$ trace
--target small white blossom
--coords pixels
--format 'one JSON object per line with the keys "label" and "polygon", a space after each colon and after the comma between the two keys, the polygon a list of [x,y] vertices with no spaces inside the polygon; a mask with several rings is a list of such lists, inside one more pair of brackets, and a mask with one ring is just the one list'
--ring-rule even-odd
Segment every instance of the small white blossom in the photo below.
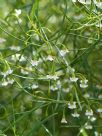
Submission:
{"label": "small white blossom", "polygon": [[87,88],[89,86],[86,84],[80,84],[80,87],[83,88]]}
{"label": "small white blossom", "polygon": [[86,110],[85,115],[88,116],[93,116],[93,112],[91,108],[90,110]]}
{"label": "small white blossom", "polygon": [[53,61],[54,60],[53,56],[49,55],[48,55],[46,59],[46,60]]}
{"label": "small white blossom", "polygon": [[78,78],[76,77],[70,77],[70,81],[73,82],[77,82]]}
{"label": "small white blossom", "polygon": [[5,72],[9,75],[10,74],[12,74],[13,70],[9,69],[7,69],[9,70]]}
{"label": "small white blossom", "polygon": [[14,45],[10,47],[11,50],[18,51],[20,50],[20,47],[18,46],[14,46]]}
{"label": "small white blossom", "polygon": [[6,81],[5,79],[2,83],[2,86],[7,86],[9,84],[11,84],[11,86],[14,82],[14,80],[9,78],[8,77]]}
{"label": "small white blossom", "polygon": [[39,62],[40,61],[35,60],[31,60],[32,67],[33,66],[38,66]]}
{"label": "small white blossom", "polygon": [[99,133],[96,131],[94,132],[95,136],[99,136]]}
{"label": "small white blossom", "polygon": [[85,4],[91,4],[91,0],[78,0],[80,3]]}
{"label": "small white blossom", "polygon": [[33,53],[34,57],[36,55],[36,51],[34,49]]}
{"label": "small white blossom", "polygon": [[70,52],[67,50],[60,50],[60,55],[63,57],[68,53]]}
{"label": "small white blossom", "polygon": [[15,9],[15,16],[17,16],[18,17],[21,13],[21,9]]}
{"label": "small white blossom", "polygon": [[16,54],[11,56],[11,60],[17,62],[15,61],[19,60],[20,54]]}
{"label": "small white blossom", "polygon": [[19,18],[18,21],[19,24],[22,23],[22,19]]}
{"label": "small white blossom", "polygon": [[25,69],[21,69],[21,73],[25,75],[28,75],[29,73],[30,72],[23,70]]}
{"label": "small white blossom", "polygon": [[95,25],[95,26],[99,28],[102,28],[102,24],[100,23]]}
{"label": "small white blossom", "polygon": [[76,102],[69,102],[68,104],[68,108],[71,109],[75,109],[76,107]]}
{"label": "small white blossom", "polygon": [[49,18],[48,22],[54,24],[57,22],[57,17],[54,15],[53,15]]}
{"label": "small white blossom", "polygon": [[36,34],[34,37],[36,41],[39,41],[40,40],[39,35]]}
{"label": "small white blossom", "polygon": [[93,0],[94,4],[99,8],[102,9],[102,2],[100,1]]}
{"label": "small white blossom", "polygon": [[30,87],[33,89],[37,89],[39,86],[36,84],[34,84]]}
{"label": "small white blossom", "polygon": [[19,62],[23,62],[27,60],[26,59],[23,55],[21,57],[21,54],[14,54],[16,55],[12,55],[11,60],[15,62],[19,60]]}
{"label": "small white blossom", "polygon": [[102,99],[102,94],[101,94],[97,97],[100,99]]}
{"label": "small white blossom", "polygon": [[86,80],[81,80],[80,83],[80,87],[83,88],[87,88],[88,86],[87,82],[89,81],[85,79]]}
{"label": "small white blossom", "polygon": [[74,18],[75,20],[79,20],[83,18],[84,17],[81,13],[80,15],[75,15]]}
{"label": "small white blossom", "polygon": [[65,93],[68,93],[70,90],[70,88],[64,88],[61,90]]}
{"label": "small white blossom", "polygon": [[6,79],[8,80],[8,84],[13,84],[14,82],[14,80],[12,79]]}
{"label": "small white blossom", "polygon": [[93,122],[97,119],[95,117],[91,117],[90,120],[92,122]]}
{"label": "small white blossom", "polygon": [[70,70],[71,73],[74,73],[75,71],[74,67],[73,69],[72,67]]}
{"label": "small white blossom", "polygon": [[92,129],[93,128],[92,125],[88,124],[87,122],[85,125],[85,129]]}
{"label": "small white blossom", "polygon": [[62,85],[60,80],[58,80],[56,84],[58,88],[61,88]]}
{"label": "small white blossom", "polygon": [[35,114],[37,115],[41,115],[42,113],[42,109],[38,108],[40,109],[35,110]]}
{"label": "small white blossom", "polygon": [[13,73],[13,70],[9,69],[7,71],[3,72],[2,73],[3,76],[5,77]]}
{"label": "small white blossom", "polygon": [[80,115],[80,113],[79,115],[76,111],[75,113],[70,114],[74,117],[78,118]]}
{"label": "small white blossom", "polygon": [[89,98],[90,96],[91,95],[87,93],[85,94],[84,95],[85,98]]}
{"label": "small white blossom", "polygon": [[100,109],[97,109],[97,112],[102,113],[102,108],[98,108]]}
{"label": "small white blossom", "polygon": [[76,1],[77,0],[73,0],[71,1],[75,3]]}
{"label": "small white blossom", "polygon": [[46,75],[47,79],[54,80],[56,80],[60,78],[56,75],[47,75],[47,77]]}
{"label": "small white blossom", "polygon": [[[98,89],[102,89],[102,85],[97,84],[96,86]],[[102,98],[102,97],[101,96],[101,98]]]}
{"label": "small white blossom", "polygon": [[4,80],[1,85],[3,86],[7,86],[8,84],[9,83],[5,80]]}
{"label": "small white blossom", "polygon": [[61,122],[61,123],[65,123],[66,125],[67,121],[63,115]]}
{"label": "small white blossom", "polygon": [[53,92],[54,91],[58,90],[58,87],[54,86],[50,86],[50,88]]}
{"label": "small white blossom", "polygon": [[22,55],[19,60],[19,62],[23,62],[26,61],[26,58]]}
{"label": "small white blossom", "polygon": [[0,44],[6,41],[6,39],[2,38],[0,38]]}

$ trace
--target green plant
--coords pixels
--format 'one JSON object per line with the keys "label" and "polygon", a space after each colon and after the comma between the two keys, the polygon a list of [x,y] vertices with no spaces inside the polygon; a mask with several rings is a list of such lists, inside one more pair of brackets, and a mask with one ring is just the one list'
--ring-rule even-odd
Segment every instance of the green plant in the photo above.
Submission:
{"label": "green plant", "polygon": [[[85,136],[102,135],[102,127],[101,123],[102,115],[102,93],[101,95],[102,87],[102,67],[101,62],[102,56],[101,52],[102,48],[101,41],[102,43],[102,26],[101,21],[102,17],[101,2],[97,1],[67,0],[25,0],[17,1],[10,0],[6,1],[0,1],[2,4],[0,23],[0,32],[1,36],[0,41],[0,72],[1,70],[0,79],[0,130],[8,136],[72,136]],[[5,7],[9,7],[5,11],[4,10]]]}

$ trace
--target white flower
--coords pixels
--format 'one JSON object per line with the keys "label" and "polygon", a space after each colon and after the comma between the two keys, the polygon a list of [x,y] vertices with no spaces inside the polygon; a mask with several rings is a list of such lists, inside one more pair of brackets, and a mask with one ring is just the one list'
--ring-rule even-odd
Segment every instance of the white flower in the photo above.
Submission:
{"label": "white flower", "polygon": [[34,57],[36,55],[36,51],[34,49],[33,53]]}
{"label": "white flower", "polygon": [[68,104],[68,108],[71,109],[75,109],[76,107],[76,102],[69,102]]}
{"label": "white flower", "polygon": [[73,82],[77,82],[78,78],[76,77],[70,77],[70,81]]}
{"label": "white flower", "polygon": [[77,0],[73,0],[71,1],[75,3],[76,1]]}
{"label": "white flower", "polygon": [[22,19],[19,18],[18,21],[19,24],[22,23]]}
{"label": "white flower", "polygon": [[[15,61],[19,60],[19,62],[23,62],[27,60],[26,59],[23,55],[21,57],[21,54],[14,54],[16,55],[12,55],[11,60],[17,62]],[[17,50],[18,50],[18,49],[17,48]]]}
{"label": "white flower", "polygon": [[33,89],[37,89],[39,86],[36,84],[34,84],[30,87]]}
{"label": "white flower", "polygon": [[21,69],[21,73],[25,75],[28,75],[29,73],[30,72],[23,70],[25,69]]}
{"label": "white flower", "polygon": [[70,90],[70,88],[64,88],[61,90],[65,93],[68,93]]}
{"label": "white flower", "polygon": [[89,86],[86,84],[80,84],[80,87],[83,88],[87,88]]}
{"label": "white flower", "polygon": [[39,62],[40,61],[35,60],[31,60],[32,67],[33,66],[38,66]]}
{"label": "white flower", "polygon": [[18,17],[21,13],[21,9],[15,9],[15,15]]}
{"label": "white flower", "polygon": [[35,110],[35,114],[37,115],[41,115],[42,113],[42,109],[38,108],[40,109]]}
{"label": "white flower", "polygon": [[80,87],[83,88],[87,88],[89,86],[86,84],[80,84]]}
{"label": "white flower", "polygon": [[93,128],[92,125],[88,124],[87,122],[85,125],[85,129],[92,129]]}
{"label": "white flower", "polygon": [[46,60],[53,61],[55,59],[50,55],[48,55],[46,59]]}
{"label": "white flower", "polygon": [[13,70],[9,69],[1,74],[5,77],[11,74],[12,74]]}
{"label": "white flower", "polygon": [[20,47],[18,46],[14,46],[14,45],[10,47],[11,50],[18,51],[20,50]]}
{"label": "white flower", "polygon": [[39,41],[40,40],[39,35],[36,34],[34,38],[35,38],[35,40]]}
{"label": "white flower", "polygon": [[90,120],[92,122],[93,122],[97,119],[95,117],[91,117]]}
{"label": "white flower", "polygon": [[47,75],[47,77],[46,75],[47,79],[54,80],[56,80],[60,78],[56,75]]}
{"label": "white flower", "polygon": [[49,23],[55,24],[57,21],[57,19],[55,15],[53,15],[49,18],[48,22],[49,20]]}
{"label": "white flower", "polygon": [[70,114],[74,117],[78,118],[80,115],[80,113],[79,115],[76,111],[75,113]]}
{"label": "white flower", "polygon": [[53,91],[55,91],[59,89],[55,86],[50,86],[50,89]]}
{"label": "white flower", "polygon": [[14,80],[9,78],[8,77],[6,81],[5,79],[2,83],[2,86],[7,86],[9,84],[13,84],[14,82]]}
{"label": "white flower", "polygon": [[80,83],[80,87],[83,88],[87,88],[88,86],[87,82],[89,81],[85,79],[86,80],[81,80]]}
{"label": "white flower", "polygon": [[98,1],[98,2],[95,0],[93,0],[95,5],[99,8],[102,9],[102,2]]}
{"label": "white flower", "polygon": [[22,55],[19,60],[19,62],[23,62],[26,61],[26,58]]}
{"label": "white flower", "polygon": [[4,80],[1,85],[3,86],[7,86],[8,84],[9,83],[5,80]]}
{"label": "white flower", "polygon": [[16,55],[12,55],[11,60],[17,62],[15,61],[19,60],[20,54],[14,54]]}
{"label": "white flower", "polygon": [[102,24],[100,23],[95,25],[95,26],[99,28],[102,28]]}
{"label": "white flower", "polygon": [[96,131],[94,132],[95,136],[99,136],[99,133]]}
{"label": "white flower", "polygon": [[69,51],[67,50],[60,50],[60,54],[63,58]]}
{"label": "white flower", "polygon": [[75,14],[74,19],[79,20],[83,18],[84,17],[81,13],[80,15],[76,15]]}
{"label": "white flower", "polygon": [[91,108],[90,110],[86,110],[85,115],[88,116],[93,116],[93,112]]}
{"label": "white flower", "polygon": [[10,74],[12,74],[13,70],[9,69],[7,69],[9,70],[5,72],[9,75]]}
{"label": "white flower", "polygon": [[91,4],[91,0],[78,0],[80,3],[85,4]]}
{"label": "white flower", "polygon": [[6,39],[2,38],[0,38],[0,44],[6,41]]}
{"label": "white flower", "polygon": [[67,122],[64,116],[63,115],[61,122],[61,123],[65,123],[66,125]]}
{"label": "white flower", "polygon": [[97,97],[100,99],[102,99],[102,94],[101,94]]}
{"label": "white flower", "polygon": [[97,112],[102,113],[102,108],[98,108],[100,109],[97,109]]}
{"label": "white flower", "polygon": [[12,79],[8,79],[8,84],[13,84],[14,82],[14,80]]}
{"label": "white flower", "polygon": [[85,98],[89,98],[90,96],[91,95],[87,93],[85,94],[84,95]]}
{"label": "white flower", "polygon": [[[95,86],[99,89],[102,89],[102,85],[97,85]],[[102,98],[102,97],[101,96],[101,98]]]}
{"label": "white flower", "polygon": [[75,72],[75,69],[74,68],[70,68],[70,72],[73,73]]}
{"label": "white flower", "polygon": [[56,84],[58,88],[61,88],[62,85],[60,80],[58,80]]}

